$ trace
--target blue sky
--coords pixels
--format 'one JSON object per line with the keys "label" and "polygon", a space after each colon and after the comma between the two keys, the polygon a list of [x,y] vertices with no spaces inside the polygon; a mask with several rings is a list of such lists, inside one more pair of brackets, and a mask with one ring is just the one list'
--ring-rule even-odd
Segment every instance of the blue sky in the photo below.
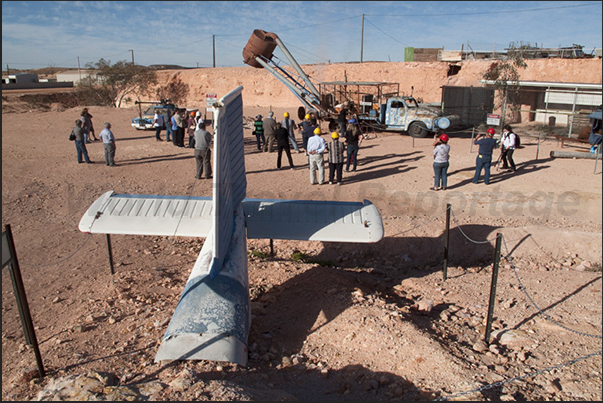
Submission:
{"label": "blue sky", "polygon": [[213,38],[214,34],[216,67],[243,66],[242,51],[255,28],[277,33],[300,64],[360,61],[362,16],[364,15],[363,61],[404,61],[404,47],[459,49],[488,50],[502,50],[514,41],[549,47],[583,45],[586,53],[602,46],[602,1],[283,1],[199,1],[195,2],[145,1],[21,1],[2,1],[2,68],[24,69],[50,67],[78,68],[78,57],[81,67],[103,58],[114,63],[120,60],[131,61],[133,53],[136,64],[174,64],[186,67],[213,67]]}

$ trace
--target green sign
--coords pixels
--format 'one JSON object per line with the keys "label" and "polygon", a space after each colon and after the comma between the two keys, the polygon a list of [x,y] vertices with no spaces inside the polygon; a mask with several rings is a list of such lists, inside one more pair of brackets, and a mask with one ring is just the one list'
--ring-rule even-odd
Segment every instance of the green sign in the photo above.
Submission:
{"label": "green sign", "polygon": [[405,49],[404,60],[405,62],[414,61],[414,47],[406,47]]}

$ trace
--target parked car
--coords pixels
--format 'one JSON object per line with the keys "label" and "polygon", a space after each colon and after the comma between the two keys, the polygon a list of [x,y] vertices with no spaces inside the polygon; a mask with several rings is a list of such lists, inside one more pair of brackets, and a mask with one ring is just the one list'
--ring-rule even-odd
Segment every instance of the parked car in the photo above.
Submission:
{"label": "parked car", "polygon": [[[176,109],[176,105],[170,102],[168,102],[161,100],[163,101],[155,102],[154,101],[146,102],[136,101],[135,103],[139,105],[139,116],[132,119],[131,125],[138,130],[148,130],[153,129],[154,116],[157,111],[159,114],[164,115],[167,109],[171,110],[173,114]],[[150,103],[154,105],[150,105],[143,113],[141,109],[141,104],[145,104]],[[161,129],[165,129],[165,125]]]}

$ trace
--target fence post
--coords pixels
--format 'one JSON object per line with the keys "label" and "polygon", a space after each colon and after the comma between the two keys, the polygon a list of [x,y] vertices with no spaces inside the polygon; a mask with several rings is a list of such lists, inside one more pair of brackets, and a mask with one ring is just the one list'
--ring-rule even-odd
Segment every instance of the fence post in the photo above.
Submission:
{"label": "fence post", "polygon": [[446,226],[444,238],[444,252],[443,275],[443,281],[447,280],[447,268],[448,264],[449,244],[450,219],[451,205],[447,202],[446,209]]}
{"label": "fence post", "polygon": [[601,149],[601,144],[602,143],[598,144],[595,150],[596,154],[595,166],[594,170],[594,174],[596,174],[598,162],[599,157]]}
{"label": "fence post", "polygon": [[474,132],[475,128],[473,126],[472,128],[472,132],[470,146],[470,153],[472,152],[472,148],[474,139]]}
{"label": "fence post", "polygon": [[[22,324],[24,334],[27,344],[33,347],[34,352],[39,372],[41,377],[45,377],[45,372],[30,312],[19,266],[10,225],[5,225],[6,242],[11,258],[9,265],[9,271],[16,299],[18,309]],[[3,265],[5,257],[3,256]],[[4,245],[3,246],[3,253],[4,255]]]}
{"label": "fence post", "polygon": [[111,243],[109,234],[106,234],[106,239],[108,254],[109,258],[110,272],[113,276],[114,273],[114,270],[112,252]]}
{"label": "fence post", "polygon": [[536,160],[538,160],[539,155],[539,151],[541,140],[541,132],[539,132],[538,137],[537,151],[536,156]]}
{"label": "fence post", "polygon": [[274,250],[273,243],[273,239],[270,239],[270,255],[272,259],[274,256]]}
{"label": "fence post", "polygon": [[492,276],[490,292],[490,297],[489,301],[487,323],[486,325],[485,342],[490,345],[490,336],[494,310],[496,291],[500,259],[500,255],[502,234],[497,233],[495,250],[494,253],[494,260],[492,272]]}

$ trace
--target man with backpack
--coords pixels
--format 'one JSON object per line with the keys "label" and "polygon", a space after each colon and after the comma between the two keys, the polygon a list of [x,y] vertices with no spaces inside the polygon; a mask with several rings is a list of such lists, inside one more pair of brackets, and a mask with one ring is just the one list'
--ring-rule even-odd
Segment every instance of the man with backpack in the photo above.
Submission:
{"label": "man with backpack", "polygon": [[512,130],[511,125],[504,125],[501,137],[501,157],[503,164],[502,169],[516,171],[516,166],[513,159],[513,154],[516,148],[518,148],[518,137]]}

